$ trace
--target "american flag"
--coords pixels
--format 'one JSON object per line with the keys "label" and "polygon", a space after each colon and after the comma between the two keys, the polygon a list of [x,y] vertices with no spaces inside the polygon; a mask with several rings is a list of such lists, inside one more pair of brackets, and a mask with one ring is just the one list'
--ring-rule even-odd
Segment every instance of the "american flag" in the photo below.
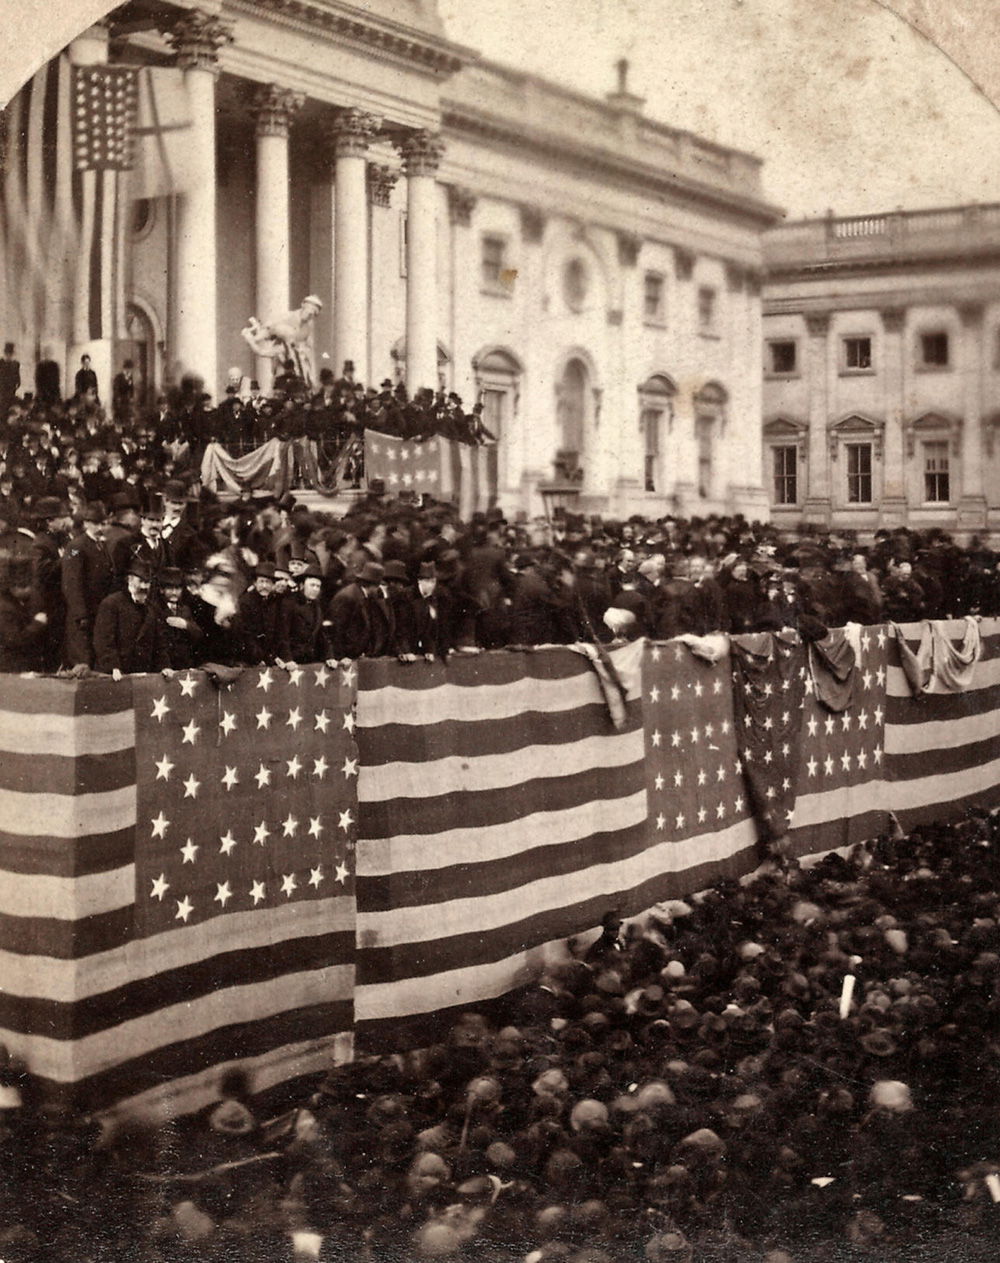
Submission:
{"label": "american flag", "polygon": [[428,494],[440,500],[454,500],[462,516],[468,520],[475,511],[485,511],[497,502],[497,450],[495,444],[474,446],[436,436],[423,442],[406,440],[368,429],[365,435],[365,470],[367,480],[380,479],[390,494],[397,495],[402,491]]}
{"label": "american flag", "polygon": [[52,1088],[93,1109],[121,1102],[166,1109],[194,1109],[212,1098],[220,1066],[240,1060],[260,1090],[321,1069],[350,1047],[354,977],[353,854],[358,764],[353,732],[354,675],[317,666],[290,671],[246,671],[231,687],[217,690],[204,673],[66,682],[5,677],[0,725],[2,748],[0,928],[4,966],[0,1037]]}
{"label": "american flag", "polygon": [[360,755],[358,861],[358,981],[356,1011],[359,1038],[371,1045],[404,1040],[409,1020],[498,997],[530,977],[545,955],[546,945],[596,925],[609,906],[635,907],[656,874],[657,858],[649,859],[639,670],[641,643],[610,654],[627,693],[625,726],[616,731],[590,660],[563,648],[456,658],[445,664],[403,664],[383,659],[360,662],[358,745]]}
{"label": "american flag", "polygon": [[793,820],[797,785],[797,762],[807,670],[805,648],[795,633],[762,633],[735,637],[732,642],[732,678],[738,743],[749,799],[766,840],[785,836]]}
{"label": "american flag", "polygon": [[643,692],[650,847],[654,848],[659,872],[657,887],[646,888],[647,907],[662,898],[676,897],[706,885],[723,875],[735,875],[752,850],[755,834],[737,741],[732,689],[726,659],[712,666],[700,659],[679,641],[650,646],[643,665]]}
{"label": "american flag", "polygon": [[31,346],[85,342],[117,336],[122,317],[124,287],[122,207],[136,105],[135,69],[123,67],[74,67],[65,52],[47,63],[17,94],[7,110],[7,160],[3,174],[2,223],[3,263],[9,281],[1,314],[12,341]]}
{"label": "american flag", "polygon": [[[127,1099],[169,1108],[196,1109],[212,1097],[220,1065],[244,1057],[259,1088],[296,1079],[349,1052],[355,1019],[362,1039],[405,1045],[412,1020],[497,998],[528,977],[553,943],[594,926],[610,906],[628,914],[754,866],[756,829],[741,780],[730,664],[704,665],[679,644],[639,644],[610,651],[628,691],[625,728],[615,730],[590,662],[567,648],[461,657],[442,664],[359,663],[360,677],[251,671],[219,693],[203,674],[78,681],[3,677],[0,707],[0,1039],[43,1079],[94,1107]],[[965,693],[912,696],[886,627],[866,628],[859,637],[853,704],[836,714],[806,691],[797,760],[793,848],[802,856],[876,836],[894,810],[905,827],[1000,803],[1000,620],[983,620],[983,653]],[[358,862],[354,896],[350,844],[356,827]]]}
{"label": "american flag", "polygon": [[74,66],[73,83],[73,134],[75,167],[80,171],[128,170],[132,164],[133,137],[137,108],[137,76],[135,68],[115,65]]}

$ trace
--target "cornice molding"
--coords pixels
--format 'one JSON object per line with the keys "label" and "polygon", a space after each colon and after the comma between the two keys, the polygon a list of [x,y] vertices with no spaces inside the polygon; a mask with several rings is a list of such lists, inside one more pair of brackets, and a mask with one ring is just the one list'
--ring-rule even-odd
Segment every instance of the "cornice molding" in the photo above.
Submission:
{"label": "cornice molding", "polygon": [[354,45],[369,55],[374,53],[438,78],[446,78],[477,59],[475,51],[400,27],[396,31],[376,21],[363,21],[361,17],[339,12],[312,0],[228,0],[227,8],[297,30],[311,38],[324,37],[330,40]]}
{"label": "cornice molding", "polygon": [[473,111],[454,102],[442,101],[442,130],[446,137],[450,133],[508,145],[523,153],[535,153],[581,164],[591,173],[600,172],[613,174],[617,179],[624,177],[639,187],[672,192],[677,198],[713,207],[764,226],[772,226],[781,216],[776,208],[753,196],[702,182],[673,170],[657,167],[603,147],[597,147],[545,132],[527,129],[522,124]]}

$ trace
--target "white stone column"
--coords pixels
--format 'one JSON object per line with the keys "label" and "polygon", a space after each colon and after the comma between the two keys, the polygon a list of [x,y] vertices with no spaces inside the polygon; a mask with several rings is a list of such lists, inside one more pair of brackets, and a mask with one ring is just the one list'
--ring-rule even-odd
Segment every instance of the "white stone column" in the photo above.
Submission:
{"label": "white stone column", "polygon": [[407,181],[407,285],[406,308],[406,384],[411,395],[421,387],[437,388],[436,210],[437,206],[436,175],[444,149],[444,143],[438,135],[422,130],[410,134],[400,144]]}
{"label": "white stone column", "polygon": [[[251,100],[256,132],[256,204],[255,209],[256,315],[264,324],[290,310],[289,254],[289,132],[292,119],[305,101],[303,95],[275,84],[256,87]],[[270,389],[274,365],[269,357],[255,357],[255,375],[265,391]]]}
{"label": "white stone column", "polygon": [[335,372],[339,377],[345,361],[353,361],[356,380],[368,383],[369,269],[368,198],[366,178],[366,154],[381,125],[381,119],[360,109],[350,108],[340,111],[327,128],[334,152],[334,350]]}
{"label": "white stone column", "polygon": [[831,513],[831,488],[828,428],[831,419],[829,413],[829,380],[827,368],[830,316],[829,312],[813,312],[805,316],[808,339],[806,349],[806,365],[809,407],[806,469],[807,485],[803,509],[804,519],[809,522],[829,523]]}
{"label": "white stone column", "polygon": [[231,24],[211,14],[195,9],[179,14],[166,36],[184,73],[192,122],[185,148],[187,167],[183,183],[184,191],[178,198],[176,266],[175,360],[179,361],[182,374],[192,373],[204,379],[206,389],[216,398],[219,388],[217,357],[218,319],[217,285],[215,92],[220,48],[232,42]]}
{"label": "white stone column", "polygon": [[964,530],[982,529],[986,524],[986,501],[984,493],[983,465],[984,455],[982,436],[983,380],[985,362],[984,333],[984,306],[980,301],[960,304],[959,310],[963,331],[960,366],[963,378],[963,427],[961,441],[961,497],[958,507],[958,526]]}
{"label": "white stone column", "polygon": [[904,376],[904,341],[906,321],[906,308],[890,308],[880,311],[883,327],[883,362],[885,432],[883,466],[884,472],[879,521],[881,525],[889,528],[901,525],[906,521],[907,509],[903,424],[905,385]]}

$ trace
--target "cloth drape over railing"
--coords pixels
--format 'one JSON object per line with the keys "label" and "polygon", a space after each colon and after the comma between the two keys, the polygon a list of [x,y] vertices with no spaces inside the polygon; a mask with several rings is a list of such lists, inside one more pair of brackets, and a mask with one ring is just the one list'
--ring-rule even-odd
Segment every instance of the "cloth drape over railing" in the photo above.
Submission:
{"label": "cloth drape over railing", "polygon": [[[217,687],[204,672],[108,680],[0,677],[0,1039],[54,1092],[93,1108],[195,1110],[213,1098],[220,1066],[243,1059],[259,1090],[315,1072],[360,1041],[366,1048],[427,1037],[430,1016],[491,1001],[525,981],[560,940],[593,927],[611,906],[628,915],[754,867],[759,829],[751,804],[782,804],[794,854],[811,855],[875,836],[893,810],[906,828],[1000,801],[1000,620],[982,621],[979,657],[962,677],[962,692],[912,694],[891,627],[859,629],[851,700],[835,712],[817,694],[801,644],[772,672],[765,660],[788,642],[760,635],[736,640],[759,659],[760,670],[741,672],[728,654],[709,662],[680,641],[629,645],[608,654],[622,687],[612,722],[607,683],[587,656],[557,647],[459,657],[437,664],[371,660],[335,672],[321,666],[250,671]],[[935,628],[950,643],[966,634],[964,622]],[[901,630],[911,654],[921,643],[920,625]],[[803,696],[793,740],[789,698]],[[754,763],[755,792],[748,793],[747,762]]]}

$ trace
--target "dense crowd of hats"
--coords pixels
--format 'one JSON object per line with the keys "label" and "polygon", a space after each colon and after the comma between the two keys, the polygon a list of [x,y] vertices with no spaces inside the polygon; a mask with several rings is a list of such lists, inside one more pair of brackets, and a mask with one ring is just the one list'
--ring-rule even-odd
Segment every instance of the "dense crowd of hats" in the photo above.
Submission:
{"label": "dense crowd of hats", "polygon": [[31,1107],[31,1081],[11,1062],[0,1073],[3,1143],[9,1176],[0,1192],[0,1255],[9,1260],[68,1258],[133,1261],[290,1259],[568,1263],[748,1263],[825,1263],[832,1260],[993,1260],[1000,1198],[1000,1118],[995,1101],[1000,1005],[1000,817],[973,811],[960,823],[891,834],[810,867],[764,868],[743,884],[727,880],[691,898],[664,903],[626,926],[610,911],[595,942],[571,943],[564,959],[497,1014],[463,1013],[446,1030],[427,1027],[419,1050],[367,1058],[333,1069],[305,1102],[267,1121],[239,1072],[223,1079],[219,1099],[198,1116],[155,1131],[132,1125],[108,1132]]}
{"label": "dense crowd of hats", "polygon": [[346,364],[343,378],[324,370],[321,388],[311,398],[285,373],[269,400],[242,399],[237,384],[213,412],[196,382],[185,381],[147,417],[138,416],[132,380],[115,380],[112,416],[98,402],[90,369],[70,401],[58,400],[59,373],[38,375],[38,395],[0,400],[0,594],[0,671],[132,672],[184,668],[210,662],[234,665],[394,655],[407,660],[481,648],[794,628],[810,639],[837,625],[1000,613],[1000,567],[988,543],[978,539],[961,549],[942,531],[879,530],[867,548],[853,534],[804,529],[789,536],[738,517],[613,521],[564,513],[552,524],[490,512],[463,524],[450,504],[405,502],[370,493],[342,519],[260,492],[225,501],[199,483],[200,454],[209,438],[257,442],[256,417],[285,417],[273,432],[313,445],[312,431],[285,423],[296,409],[318,419],[318,436],[358,432],[370,423],[412,439],[440,432],[475,443],[486,437],[478,406],[467,416],[458,397],[423,390],[410,402],[400,386],[365,391]]}

